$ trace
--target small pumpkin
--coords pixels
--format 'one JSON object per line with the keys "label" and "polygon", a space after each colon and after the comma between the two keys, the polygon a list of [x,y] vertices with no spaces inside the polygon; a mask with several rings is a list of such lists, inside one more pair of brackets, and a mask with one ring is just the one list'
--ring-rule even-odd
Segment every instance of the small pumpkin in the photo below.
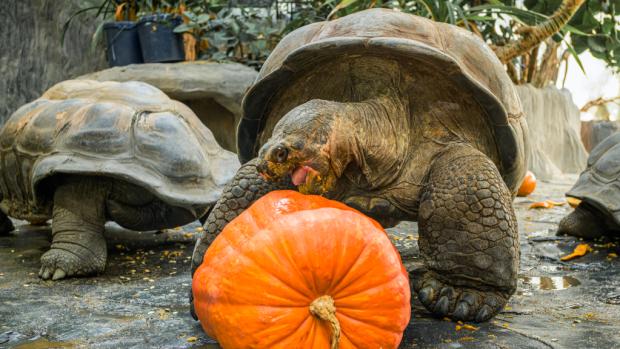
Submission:
{"label": "small pumpkin", "polygon": [[529,195],[535,190],[537,182],[535,176],[531,171],[527,171],[527,172],[518,190],[517,196],[524,197]]}
{"label": "small pumpkin", "polygon": [[193,288],[195,310],[206,333],[217,339],[223,348],[396,348],[402,339],[402,334],[410,319],[410,290],[407,273],[396,250],[378,223],[344,204],[313,195],[304,195],[294,191],[275,191],[264,196],[228,224],[207,250],[203,262],[194,275]]}

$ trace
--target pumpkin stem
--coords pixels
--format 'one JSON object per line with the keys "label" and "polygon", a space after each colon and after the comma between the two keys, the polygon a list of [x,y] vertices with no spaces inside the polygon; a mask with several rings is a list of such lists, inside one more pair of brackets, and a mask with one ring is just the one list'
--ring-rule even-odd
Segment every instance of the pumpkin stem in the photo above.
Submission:
{"label": "pumpkin stem", "polygon": [[328,295],[324,295],[316,299],[310,304],[309,309],[310,313],[316,317],[322,320],[327,321],[330,323],[332,330],[331,349],[338,349],[339,345],[338,346],[341,331],[339,322],[336,316],[336,309],[333,298]]}

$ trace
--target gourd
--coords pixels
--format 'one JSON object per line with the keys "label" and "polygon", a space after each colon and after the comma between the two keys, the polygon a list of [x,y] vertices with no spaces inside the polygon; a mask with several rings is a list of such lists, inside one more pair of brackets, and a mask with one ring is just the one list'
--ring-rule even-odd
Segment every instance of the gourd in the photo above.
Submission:
{"label": "gourd", "polygon": [[523,197],[523,196],[527,196],[533,192],[535,190],[537,181],[535,176],[531,171],[527,171],[527,172],[518,190],[518,191],[517,195]]}
{"label": "gourd", "polygon": [[195,310],[206,333],[217,339],[223,348],[396,348],[402,339],[402,334],[410,319],[410,290],[407,273],[396,250],[378,223],[344,204],[318,196],[304,195],[294,191],[274,191],[263,197],[227,225],[207,250],[203,262],[194,275],[193,288]]}

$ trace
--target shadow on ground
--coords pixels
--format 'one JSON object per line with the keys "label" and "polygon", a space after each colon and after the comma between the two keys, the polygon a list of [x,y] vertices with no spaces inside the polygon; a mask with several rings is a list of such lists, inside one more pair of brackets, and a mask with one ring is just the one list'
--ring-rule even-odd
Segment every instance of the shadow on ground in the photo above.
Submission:
{"label": "shadow on ground", "polygon": [[[40,257],[50,244],[50,227],[33,227],[17,221],[18,230],[7,237],[0,237],[0,347],[26,348],[75,347],[109,348],[152,347],[175,348],[218,348],[215,342],[205,336],[200,327],[188,314],[187,298],[190,287],[189,261],[197,232],[201,229],[197,223],[159,233],[149,232],[129,232],[111,225],[107,230],[109,257],[105,274],[92,278],[75,278],[58,282],[42,281],[37,277]],[[468,330],[452,322],[433,318],[415,298],[412,321],[406,331],[400,348],[613,348],[620,340],[620,262],[614,255],[620,255],[620,243],[605,240],[591,243],[594,252],[573,261],[561,262],[558,257],[570,253],[580,240],[554,236],[558,221],[571,209],[566,205],[544,210],[528,210],[531,202],[547,199],[561,200],[576,177],[566,177],[553,182],[541,183],[535,194],[528,198],[518,198],[515,203],[519,220],[521,248],[521,267],[518,291],[502,313],[489,322]],[[411,248],[403,256],[409,266],[418,262],[416,223],[405,222],[389,231],[391,238],[406,240]]]}

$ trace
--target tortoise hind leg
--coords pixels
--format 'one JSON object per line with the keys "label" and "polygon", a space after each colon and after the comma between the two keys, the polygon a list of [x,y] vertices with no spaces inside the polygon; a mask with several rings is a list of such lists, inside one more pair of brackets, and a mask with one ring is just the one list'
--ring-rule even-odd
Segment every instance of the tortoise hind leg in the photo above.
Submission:
{"label": "tortoise hind leg", "polygon": [[0,236],[7,235],[12,231],[15,229],[13,224],[9,217],[2,211],[0,209]]}
{"label": "tortoise hind leg", "polygon": [[605,231],[604,219],[594,213],[594,209],[589,207],[587,204],[581,203],[574,211],[560,221],[557,233],[557,235],[567,235],[589,239],[597,238],[603,236]]}
{"label": "tortoise hind leg", "polygon": [[109,182],[95,178],[81,177],[73,177],[56,188],[54,196],[52,231],[53,238],[51,248],[41,258],[41,268],[39,274],[40,278],[57,280],[70,276],[79,275],[84,276],[102,272],[105,268],[107,254],[106,243],[103,235],[105,220],[105,202],[109,189]]}
{"label": "tortoise hind leg", "polygon": [[485,155],[468,146],[459,146],[447,150],[432,164],[428,183],[423,191],[419,212],[419,224],[420,230],[419,247],[426,266],[414,280],[414,286],[420,300],[434,315],[466,321],[485,321],[499,312],[516,289],[519,255],[518,234],[516,220],[511,201],[511,195],[494,164]]}

